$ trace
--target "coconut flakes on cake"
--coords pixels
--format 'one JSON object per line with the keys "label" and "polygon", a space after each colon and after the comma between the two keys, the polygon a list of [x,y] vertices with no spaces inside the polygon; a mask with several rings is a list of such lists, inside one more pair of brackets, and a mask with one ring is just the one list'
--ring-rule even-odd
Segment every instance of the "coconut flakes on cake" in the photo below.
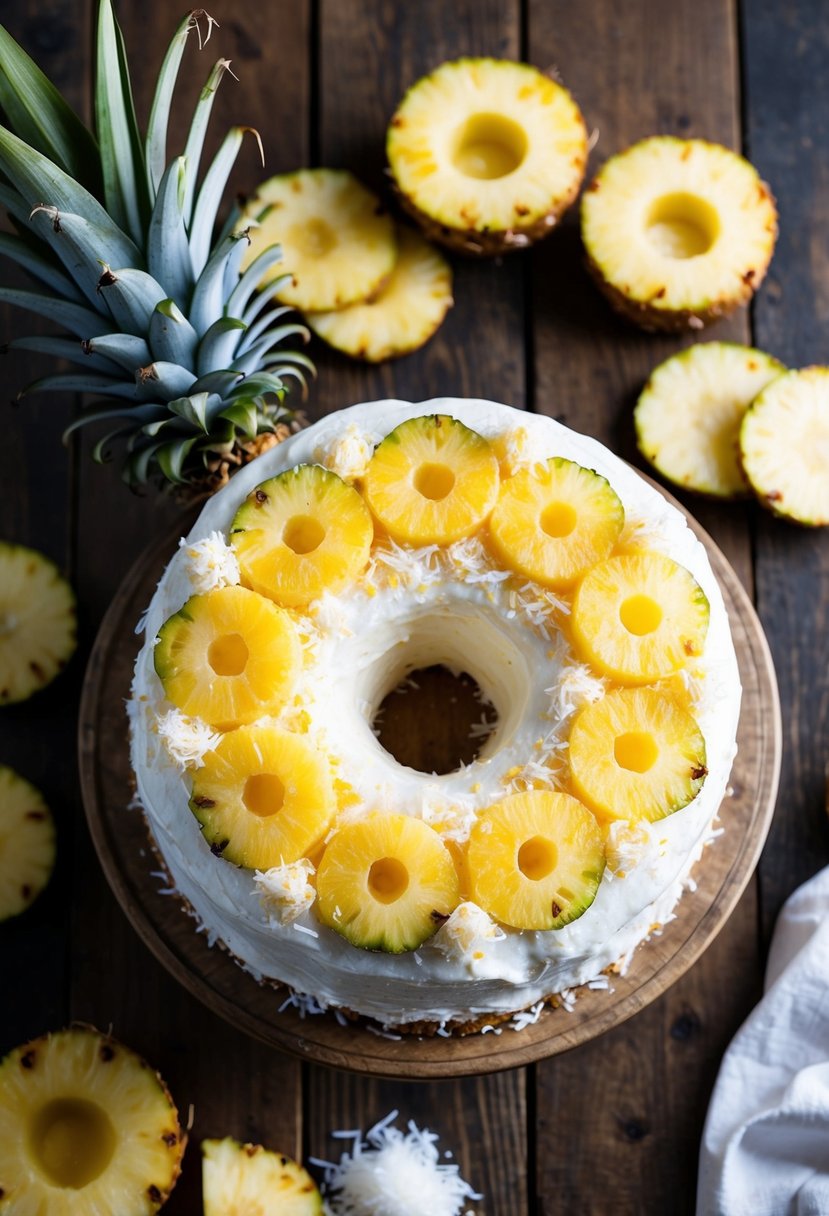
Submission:
{"label": "coconut flakes on cake", "polygon": [[295,862],[272,867],[266,871],[256,871],[254,877],[260,903],[270,920],[282,926],[291,924],[311,908],[316,897],[315,889],[310,880],[315,873],[315,868],[308,858],[303,858]]}
{"label": "coconut flakes on cake", "polygon": [[381,436],[371,436],[362,431],[354,424],[350,424],[345,431],[331,442],[327,447],[320,445],[313,451],[315,460],[345,481],[352,482],[364,476],[374,451],[374,446]]}
{"label": "coconut flakes on cake", "polygon": [[182,771],[191,768],[201,768],[204,764],[204,756],[218,745],[222,736],[200,718],[187,716],[175,707],[158,715],[156,720],[157,732],[169,756]]}
{"label": "coconut flakes on cake", "polygon": [[222,533],[213,531],[202,539],[191,544],[183,537],[178,546],[185,551],[187,575],[195,591],[200,594],[205,594],[218,587],[240,584],[240,571],[237,556],[233,548],[228,545]]}
{"label": "coconut flakes on cake", "polygon": [[485,977],[489,974],[502,974],[497,966],[494,973],[489,965],[489,953],[494,942],[505,940],[506,934],[481,907],[471,901],[463,901],[451,914],[429,943],[439,950],[449,959],[466,967],[472,975]]}

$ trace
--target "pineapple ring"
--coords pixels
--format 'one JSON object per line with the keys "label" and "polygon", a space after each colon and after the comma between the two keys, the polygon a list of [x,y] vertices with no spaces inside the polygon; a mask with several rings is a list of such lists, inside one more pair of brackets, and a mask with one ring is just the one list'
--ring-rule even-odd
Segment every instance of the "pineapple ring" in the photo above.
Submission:
{"label": "pineapple ring", "polygon": [[54,868],[56,849],[55,826],[50,812],[38,790],[8,767],[0,764],[0,922],[25,911],[46,886]]}
{"label": "pineapple ring", "polygon": [[35,550],[0,541],[0,705],[23,701],[52,681],[63,668],[76,649],[76,606],[74,593],[53,562]]}
{"label": "pineapple ring", "polygon": [[323,1216],[322,1198],[313,1180],[304,1168],[283,1154],[267,1149],[260,1145],[242,1144],[227,1136],[224,1140],[202,1140],[202,1169],[203,1216],[252,1216],[256,1213],[278,1212],[283,1216]]}

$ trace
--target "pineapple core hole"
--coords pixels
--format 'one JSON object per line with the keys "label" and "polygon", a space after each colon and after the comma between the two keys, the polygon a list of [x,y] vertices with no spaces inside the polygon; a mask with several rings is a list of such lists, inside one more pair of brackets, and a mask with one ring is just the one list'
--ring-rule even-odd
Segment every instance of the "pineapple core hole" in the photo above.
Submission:
{"label": "pineapple core hole", "polygon": [[243,802],[248,811],[257,816],[264,818],[274,815],[282,809],[284,803],[285,791],[284,785],[278,776],[274,774],[265,773],[253,775],[247,779],[243,793]]}
{"label": "pineapple core hole", "polygon": [[209,665],[218,676],[238,676],[244,671],[249,657],[249,649],[241,635],[236,633],[219,636],[209,645],[207,656]]}
{"label": "pineapple core hole", "polygon": [[407,891],[409,884],[409,873],[405,865],[395,857],[384,857],[374,862],[370,868],[368,878],[368,887],[371,894],[379,903],[388,904],[396,902]]}
{"label": "pineapple core hole", "polygon": [[641,773],[648,772],[656,762],[659,754],[657,746],[652,736],[645,732],[634,731],[623,734],[614,739],[614,754],[616,762],[620,767],[632,772]]}
{"label": "pineapple core hole", "polygon": [[416,491],[426,498],[433,501],[440,501],[447,497],[454,487],[456,478],[452,469],[445,465],[427,462],[420,465],[415,471],[413,479],[413,484]]}
{"label": "pineapple core hole", "polygon": [[674,259],[688,259],[704,254],[712,247],[719,233],[719,221],[716,210],[705,200],[687,193],[675,193],[656,200],[651,207],[646,220],[646,230],[649,241],[661,255]]}
{"label": "pineapple core hole", "polygon": [[540,527],[549,536],[553,538],[562,538],[571,534],[577,525],[577,514],[575,510],[570,504],[563,502],[553,502],[544,509],[540,517]]}
{"label": "pineapple core hole", "polygon": [[515,121],[493,112],[470,116],[456,132],[451,157],[454,167],[465,176],[481,180],[492,180],[504,177],[512,173],[520,166],[526,155],[528,143],[524,130]]}
{"label": "pineapple core hole", "polygon": [[547,838],[536,836],[525,841],[518,850],[518,866],[521,872],[529,879],[533,881],[539,881],[545,878],[555,869],[558,858],[558,852],[555,844]]}
{"label": "pineapple core hole", "polygon": [[61,1098],[47,1103],[35,1114],[30,1131],[30,1150],[33,1158],[50,1183],[54,1186],[79,1190],[98,1178],[108,1166],[114,1153],[117,1140],[115,1130],[108,1114],[99,1106],[83,1099]]}
{"label": "pineapple core hole", "polygon": [[284,544],[296,554],[303,555],[312,552],[317,549],[324,539],[326,534],[324,526],[316,519],[310,516],[294,516],[287,521],[283,531],[282,539]]}
{"label": "pineapple core hole", "polygon": [[338,243],[336,234],[332,227],[324,220],[317,218],[312,218],[305,222],[293,225],[287,232],[285,240],[286,245],[297,250],[302,256],[310,258],[322,258],[333,250]]}
{"label": "pineapple core hole", "polygon": [[656,602],[648,596],[639,594],[627,598],[621,605],[619,612],[621,623],[628,632],[637,636],[643,636],[654,632],[662,622],[663,615],[662,610]]}

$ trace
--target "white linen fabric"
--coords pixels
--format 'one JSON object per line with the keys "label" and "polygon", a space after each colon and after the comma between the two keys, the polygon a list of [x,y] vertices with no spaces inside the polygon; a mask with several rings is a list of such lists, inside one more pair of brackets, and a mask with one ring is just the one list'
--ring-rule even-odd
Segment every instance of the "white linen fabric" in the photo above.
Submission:
{"label": "white linen fabric", "polygon": [[726,1051],[712,1098],[703,1135],[696,1216],[829,1216],[829,866],[796,891],[784,906],[776,926],[766,973],[765,994]]}

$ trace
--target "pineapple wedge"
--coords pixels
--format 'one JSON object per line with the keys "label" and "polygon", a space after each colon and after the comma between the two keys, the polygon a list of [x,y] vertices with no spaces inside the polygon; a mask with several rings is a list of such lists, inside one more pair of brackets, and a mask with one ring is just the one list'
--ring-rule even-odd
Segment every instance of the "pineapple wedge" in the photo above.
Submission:
{"label": "pineapple wedge", "polygon": [[50,560],[34,550],[0,541],[0,705],[23,701],[51,682],[73,654],[76,647],[76,603],[72,589]]}
{"label": "pineapple wedge", "polygon": [[410,353],[425,344],[438,329],[453,302],[451,268],[444,258],[420,236],[409,228],[400,226],[398,230],[398,258],[388,280],[369,299],[335,311],[305,313],[305,319],[312,330],[332,347],[352,357],[375,363]]}
{"label": "pineapple wedge", "polygon": [[202,1141],[202,1183],[204,1216],[322,1216],[323,1208],[319,1190],[305,1169],[289,1158],[258,1145],[242,1144],[230,1138]]}
{"label": "pineapple wedge", "polygon": [[47,885],[54,867],[56,849],[55,828],[51,814],[38,790],[8,767],[0,765],[0,921],[24,912]]}
{"label": "pineapple wedge", "polygon": [[780,516],[806,526],[823,526],[829,524],[829,367],[813,366],[781,376],[766,387],[749,408],[742,422],[739,440],[741,461],[751,487],[763,504]]}
{"label": "pineapple wedge", "polygon": [[739,430],[747,408],[764,387],[787,370],[778,360],[758,350],[733,343],[715,342],[698,344],[667,359],[652,372],[635,407],[634,420],[639,450],[661,475],[678,486],[718,498],[731,499],[745,496],[750,490],[739,461]]}

